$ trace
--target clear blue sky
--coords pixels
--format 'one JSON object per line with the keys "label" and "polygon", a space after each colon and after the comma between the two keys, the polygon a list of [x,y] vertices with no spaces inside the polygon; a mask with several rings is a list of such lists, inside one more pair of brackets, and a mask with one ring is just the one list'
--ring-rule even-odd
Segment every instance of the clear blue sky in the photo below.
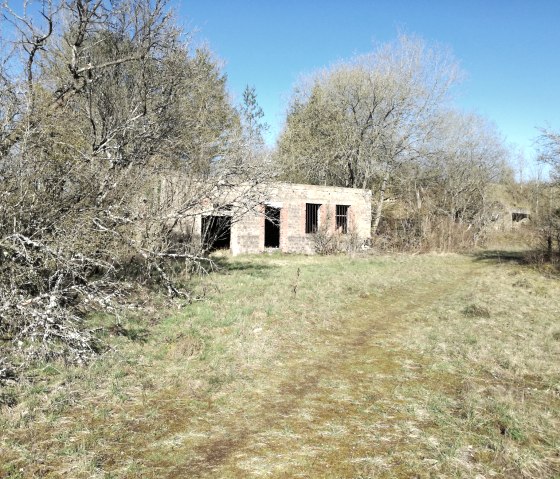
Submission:
{"label": "clear blue sky", "polygon": [[399,32],[418,35],[429,42],[435,42],[449,46],[468,75],[458,92],[457,104],[462,108],[480,113],[494,121],[509,141],[525,149],[528,156],[532,156],[532,140],[537,134],[535,126],[549,125],[560,130],[560,0],[374,0],[368,1],[296,0],[195,0],[175,3],[182,25],[197,30],[196,41],[205,41],[224,63],[232,96],[238,100],[246,84],[255,86],[261,106],[271,127],[267,141],[272,144],[281,129],[285,111],[292,87],[300,76],[357,54],[371,51],[376,44],[394,40]]}

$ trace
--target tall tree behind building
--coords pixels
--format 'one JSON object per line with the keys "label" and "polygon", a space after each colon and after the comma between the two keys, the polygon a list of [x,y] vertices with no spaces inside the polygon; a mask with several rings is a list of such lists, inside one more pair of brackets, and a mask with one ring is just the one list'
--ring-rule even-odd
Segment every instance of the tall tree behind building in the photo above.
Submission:
{"label": "tall tree behind building", "polygon": [[[446,135],[451,133],[450,122],[466,124],[472,118],[474,130],[480,131],[475,118],[452,113],[452,121],[448,114],[452,109],[452,89],[462,75],[454,58],[444,49],[429,46],[419,38],[401,36],[396,42],[382,46],[375,52],[341,63],[319,73],[296,88],[289,108],[285,126],[278,144],[279,167],[284,180],[373,189],[375,199],[372,232],[376,234],[383,216],[384,205],[388,195],[399,195],[399,185],[415,180],[415,175],[433,168],[435,156],[451,160],[452,153]],[[493,133],[490,128],[484,138],[479,134],[468,135],[470,141],[486,141]],[[493,155],[487,162],[488,167],[495,163]],[[460,157],[455,155],[452,161],[459,163]],[[485,182],[495,175],[485,175]]]}

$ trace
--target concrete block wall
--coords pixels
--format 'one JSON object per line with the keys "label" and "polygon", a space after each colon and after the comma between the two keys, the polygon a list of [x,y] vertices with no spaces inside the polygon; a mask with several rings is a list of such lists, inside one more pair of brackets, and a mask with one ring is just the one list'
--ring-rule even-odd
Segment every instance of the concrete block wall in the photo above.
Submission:
{"label": "concrete block wall", "polygon": [[[349,206],[348,215],[348,233],[353,233],[364,240],[370,237],[371,223],[371,192],[367,190],[310,185],[277,183],[271,184],[267,196],[267,204],[280,208],[280,250],[284,252],[305,253],[314,253],[314,246],[313,235],[305,233],[306,209],[306,203],[320,204],[319,215],[319,228],[324,229],[333,234],[335,230],[335,221],[336,205],[344,205]],[[252,253],[264,252],[264,230],[265,226],[264,207],[258,211],[249,213],[232,226],[231,249],[233,254]]]}
{"label": "concrete block wall", "polygon": [[259,206],[258,211],[251,211],[247,213],[238,220],[232,224],[231,235],[231,241],[230,248],[233,255],[264,252],[264,211]]}

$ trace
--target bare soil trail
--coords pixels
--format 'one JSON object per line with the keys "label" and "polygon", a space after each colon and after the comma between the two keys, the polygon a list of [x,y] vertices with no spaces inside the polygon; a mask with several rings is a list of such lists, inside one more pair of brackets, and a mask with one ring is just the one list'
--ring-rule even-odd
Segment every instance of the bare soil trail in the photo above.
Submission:
{"label": "bare soil trail", "polygon": [[[205,434],[190,443],[192,457],[175,469],[172,475],[179,477],[184,474],[194,477],[363,477],[372,462],[385,462],[389,456],[405,454],[408,449],[415,448],[414,437],[423,428],[430,427],[406,407],[407,400],[400,389],[412,381],[432,380],[421,372],[426,366],[423,358],[413,356],[399,347],[398,337],[409,329],[408,318],[413,314],[448,296],[476,274],[481,266],[463,258],[442,274],[431,278],[419,278],[420,272],[412,272],[405,281],[378,294],[368,294],[334,314],[340,315],[339,327],[319,328],[313,338],[303,338],[298,347],[284,353],[274,366],[260,371],[258,379],[248,384],[237,404],[218,405],[210,411],[205,421]],[[401,475],[405,478],[418,471],[407,470],[403,462],[402,468],[392,468],[389,476]],[[435,385],[436,389],[455,387],[451,381]],[[402,427],[408,429],[409,442],[403,439]]]}

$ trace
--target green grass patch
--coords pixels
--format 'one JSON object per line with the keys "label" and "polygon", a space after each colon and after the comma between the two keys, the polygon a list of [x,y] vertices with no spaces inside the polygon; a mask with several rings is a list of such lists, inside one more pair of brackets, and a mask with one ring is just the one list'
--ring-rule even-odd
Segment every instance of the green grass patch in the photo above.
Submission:
{"label": "green grass patch", "polygon": [[81,368],[56,362],[34,365],[20,382],[0,388],[0,477],[154,478],[159,477],[405,477],[426,473],[425,477],[552,477],[560,473],[557,451],[560,444],[560,339],[557,322],[560,305],[560,284],[514,261],[494,261],[495,253],[482,258],[453,255],[401,255],[357,258],[272,255],[218,258],[222,270],[192,282],[203,299],[178,308],[155,297],[152,304],[118,319],[100,314],[92,319],[108,349],[95,361]]}

